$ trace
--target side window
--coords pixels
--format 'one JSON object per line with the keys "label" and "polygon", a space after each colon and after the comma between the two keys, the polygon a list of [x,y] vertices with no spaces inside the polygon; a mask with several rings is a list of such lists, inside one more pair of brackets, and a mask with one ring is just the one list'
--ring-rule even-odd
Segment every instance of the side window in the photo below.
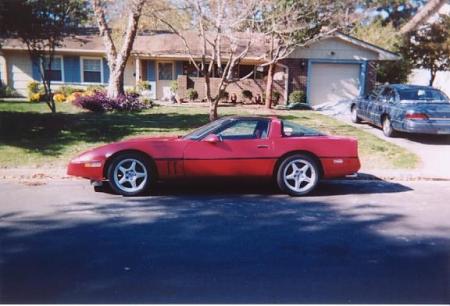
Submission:
{"label": "side window", "polygon": [[269,120],[237,120],[227,127],[222,130],[218,133],[224,140],[254,139],[267,138],[267,134],[269,125]]}
{"label": "side window", "polygon": [[382,88],[378,87],[377,87],[368,95],[370,96],[368,96],[370,100],[373,100],[377,98],[380,93],[380,92]]}
{"label": "side window", "polygon": [[394,103],[395,101],[395,94],[394,90],[390,88],[386,88],[383,93],[383,98],[384,98],[386,103]]}
{"label": "side window", "polygon": [[379,101],[381,101],[384,103],[391,103],[395,102],[395,93],[393,89],[389,88],[385,88],[382,92],[379,97]]}

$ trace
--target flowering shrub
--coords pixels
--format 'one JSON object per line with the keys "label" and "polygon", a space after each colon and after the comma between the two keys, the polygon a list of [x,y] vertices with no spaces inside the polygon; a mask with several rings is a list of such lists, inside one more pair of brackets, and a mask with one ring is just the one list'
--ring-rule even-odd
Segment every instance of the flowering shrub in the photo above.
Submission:
{"label": "flowering shrub", "polygon": [[55,102],[56,102],[60,103],[65,101],[66,99],[65,95],[60,93],[58,93],[53,96]]}
{"label": "flowering shrub", "polygon": [[27,94],[29,99],[30,99],[31,101],[33,94],[35,98],[37,97],[36,93],[43,93],[44,91],[43,87],[41,86],[43,85],[38,82],[34,81],[30,81],[27,85]]}
{"label": "flowering shrub", "polygon": [[117,111],[137,111],[152,107],[151,104],[145,102],[140,100],[138,95],[132,93],[119,96],[117,99],[112,99],[108,98],[104,92],[96,92],[89,96],[80,96],[76,98],[73,102],[74,105],[94,112]]}
{"label": "flowering shrub", "polygon": [[69,95],[66,99],[67,102],[72,103],[77,99],[75,98],[81,97],[83,94],[83,92],[73,92],[73,93]]}
{"label": "flowering shrub", "polygon": [[41,94],[39,93],[31,93],[29,96],[29,101],[32,102],[40,102],[41,100]]}
{"label": "flowering shrub", "polygon": [[188,99],[192,101],[197,99],[199,95],[198,96],[198,92],[195,89],[191,88],[190,88],[186,91],[186,95]]}

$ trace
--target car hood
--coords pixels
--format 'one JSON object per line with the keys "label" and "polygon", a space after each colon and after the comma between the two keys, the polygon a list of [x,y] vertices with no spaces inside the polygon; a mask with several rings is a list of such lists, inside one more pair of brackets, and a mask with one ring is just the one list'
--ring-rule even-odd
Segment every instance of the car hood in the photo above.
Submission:
{"label": "car hood", "polygon": [[159,142],[157,141],[163,142],[168,141],[172,141],[180,139],[182,139],[177,136],[163,136],[159,137],[157,136],[153,137],[149,136],[138,136],[140,137],[135,137],[127,138],[121,141],[115,143],[122,143],[146,141],[152,141]]}
{"label": "car hood", "polygon": [[134,137],[111,143],[92,148],[88,150],[81,153],[72,160],[72,162],[77,162],[89,160],[102,160],[117,151],[124,149],[131,148],[135,148],[139,147],[139,143],[143,142],[148,143],[153,143],[157,144],[169,141],[175,141],[179,140],[178,136],[151,137],[145,136],[140,137]]}

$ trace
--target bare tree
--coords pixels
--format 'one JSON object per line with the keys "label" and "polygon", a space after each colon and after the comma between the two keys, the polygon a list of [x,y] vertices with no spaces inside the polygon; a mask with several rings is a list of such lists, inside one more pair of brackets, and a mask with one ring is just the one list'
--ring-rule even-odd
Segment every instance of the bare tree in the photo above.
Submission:
{"label": "bare tree", "polygon": [[[164,24],[183,41],[191,63],[204,79],[205,83],[206,100],[209,104],[209,120],[214,120],[218,118],[217,110],[218,104],[229,84],[248,78],[252,73],[242,77],[237,77],[234,72],[241,61],[248,53],[253,43],[253,33],[255,17],[256,0],[235,0],[231,1],[223,0],[210,1],[192,0],[182,2],[183,7],[176,8],[181,12],[188,10],[193,18],[189,29],[178,28],[166,19],[163,13],[156,11],[150,13]],[[186,36],[186,30],[195,31],[198,35],[200,42],[200,46],[192,46],[193,42],[188,40]],[[219,80],[216,90],[212,90],[211,77],[217,76]]]}
{"label": "bare tree", "polygon": [[268,69],[265,94],[265,104],[266,108],[271,108],[272,104],[273,78],[276,66],[281,60],[287,58],[296,48],[304,46],[307,43],[326,35],[331,29],[324,27],[330,25],[337,27],[345,21],[345,26],[348,27],[347,16],[349,14],[348,10],[343,10],[340,14],[342,17],[340,21],[336,22],[335,17],[342,5],[333,3],[334,1],[323,0],[319,1],[315,0],[267,0],[261,2],[258,24],[258,31],[264,33],[267,41],[267,52],[265,56],[266,63],[261,66],[268,66]]}
{"label": "bare tree", "polygon": [[115,98],[120,95],[124,95],[124,72],[137,32],[143,6],[146,0],[129,0],[127,24],[125,30],[120,51],[118,51],[118,47],[113,39],[111,29],[107,23],[106,4],[101,0],[91,0],[101,37],[102,36],[106,51],[108,64],[110,71],[110,78],[107,92],[107,96],[111,98]]}

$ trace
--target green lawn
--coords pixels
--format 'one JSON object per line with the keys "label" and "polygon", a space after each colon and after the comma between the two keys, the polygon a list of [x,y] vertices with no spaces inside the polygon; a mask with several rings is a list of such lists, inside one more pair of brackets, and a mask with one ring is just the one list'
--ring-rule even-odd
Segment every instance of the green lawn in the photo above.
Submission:
{"label": "green lawn", "polygon": [[[133,136],[140,135],[183,134],[207,122],[207,108],[198,106],[157,106],[151,109],[138,113],[118,113],[98,114],[81,111],[69,104],[58,104],[58,110],[57,114],[51,114],[45,104],[41,103],[15,102],[0,102],[0,167],[57,166],[62,166],[72,157],[78,153],[91,147]],[[417,156],[403,149],[356,128],[312,111],[273,111],[269,113],[265,110],[245,107],[222,107],[218,110],[220,115],[244,114],[276,114],[282,117],[331,134],[348,135],[357,137],[359,141],[359,147],[361,160],[365,169],[375,168],[384,169],[414,168],[418,160]]]}

